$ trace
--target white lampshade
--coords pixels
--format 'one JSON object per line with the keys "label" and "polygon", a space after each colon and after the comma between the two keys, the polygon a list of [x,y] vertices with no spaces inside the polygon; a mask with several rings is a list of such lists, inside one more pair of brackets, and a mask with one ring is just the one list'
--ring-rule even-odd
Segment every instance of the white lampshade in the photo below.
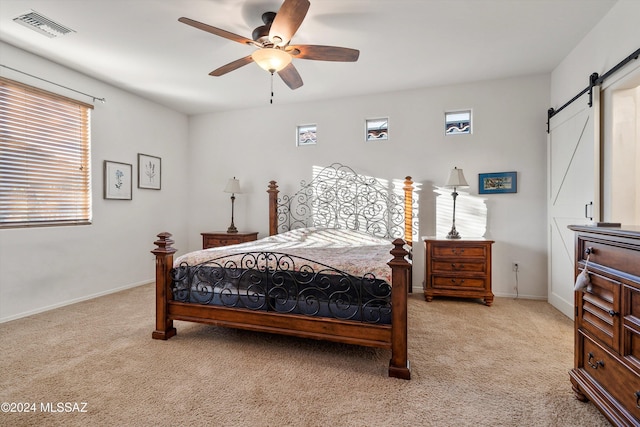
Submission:
{"label": "white lampshade", "polygon": [[292,60],[291,55],[283,50],[274,48],[262,48],[253,52],[251,56],[254,61],[263,69],[272,73],[280,71],[286,67]]}
{"label": "white lampshade", "polygon": [[467,183],[463,174],[463,170],[456,167],[451,171],[448,179],[444,187],[468,187],[468,183]]}
{"label": "white lampshade", "polygon": [[241,192],[240,183],[239,185],[239,180],[234,177],[234,178],[229,179],[226,186],[224,190],[224,192],[229,193],[233,193],[240,194]]}

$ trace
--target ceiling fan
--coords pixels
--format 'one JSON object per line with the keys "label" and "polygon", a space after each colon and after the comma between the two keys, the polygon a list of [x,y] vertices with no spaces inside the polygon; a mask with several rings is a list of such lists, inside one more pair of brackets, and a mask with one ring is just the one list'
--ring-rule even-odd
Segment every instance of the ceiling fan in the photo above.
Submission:
{"label": "ceiling fan", "polygon": [[289,45],[291,39],[302,23],[310,6],[309,0],[284,0],[278,12],[267,12],[262,15],[263,25],[258,27],[253,31],[251,39],[184,17],[177,19],[181,22],[196,28],[239,43],[259,47],[252,54],[231,62],[216,69],[209,74],[213,76],[221,76],[252,62],[256,62],[259,66],[272,74],[277,72],[290,89],[296,89],[302,86],[303,82],[297,70],[291,62],[293,58],[315,60],[345,62],[356,62],[359,56],[359,50],[340,47],[316,45]]}

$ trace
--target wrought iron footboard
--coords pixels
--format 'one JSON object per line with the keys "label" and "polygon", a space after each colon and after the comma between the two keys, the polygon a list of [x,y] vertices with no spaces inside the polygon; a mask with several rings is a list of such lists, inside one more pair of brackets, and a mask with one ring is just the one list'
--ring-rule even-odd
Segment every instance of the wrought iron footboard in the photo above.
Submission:
{"label": "wrought iron footboard", "polygon": [[357,277],[315,261],[278,252],[248,252],[239,254],[228,255],[191,266],[184,263],[171,270],[173,300],[182,302],[238,308],[260,311],[267,311],[333,318],[370,323],[391,324],[391,286],[385,281],[377,278],[372,274]]}

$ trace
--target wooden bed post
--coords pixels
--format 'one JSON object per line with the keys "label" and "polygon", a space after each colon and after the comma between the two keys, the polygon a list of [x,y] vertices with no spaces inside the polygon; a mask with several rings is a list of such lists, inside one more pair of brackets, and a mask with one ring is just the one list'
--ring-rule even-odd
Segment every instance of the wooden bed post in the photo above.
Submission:
{"label": "wooden bed post", "polygon": [[269,194],[269,236],[276,235],[278,232],[278,211],[277,202],[279,190],[277,189],[278,187],[275,180],[271,180],[267,191]]}
{"label": "wooden bed post", "polygon": [[405,257],[410,254],[404,248],[405,242],[401,239],[397,239],[393,241],[395,247],[391,251],[391,255],[395,256],[388,264],[392,270],[392,353],[389,365],[389,376],[409,380],[410,378],[410,364],[408,359],[407,330],[408,324],[407,317],[407,311],[408,277],[407,270],[412,267]]}
{"label": "wooden bed post", "polygon": [[170,276],[170,271],[173,266],[173,255],[177,250],[171,246],[175,242],[169,238],[173,235],[167,232],[163,232],[157,235],[158,239],[154,243],[158,247],[151,252],[156,256],[156,329],[152,334],[152,338],[166,340],[170,338],[176,334],[176,330],[173,326],[173,321],[168,318],[168,296],[170,292],[169,288],[171,283]]}
{"label": "wooden bed post", "polygon": [[411,176],[407,176],[405,179],[403,188],[404,192],[404,214],[405,218],[404,221],[405,225],[404,230],[405,230],[404,239],[408,245],[412,245],[412,233],[413,211],[412,213],[413,202],[412,198],[413,194],[413,182]]}

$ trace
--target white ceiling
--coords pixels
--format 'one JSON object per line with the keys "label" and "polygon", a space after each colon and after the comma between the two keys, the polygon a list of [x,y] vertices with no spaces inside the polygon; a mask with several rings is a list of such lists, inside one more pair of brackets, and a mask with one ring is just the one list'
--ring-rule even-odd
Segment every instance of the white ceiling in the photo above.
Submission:
{"label": "white ceiling", "polygon": [[[375,93],[550,72],[612,7],[617,0],[312,0],[307,16],[292,40],[292,44],[332,45],[360,49],[360,59],[353,64],[295,59],[294,63],[305,85],[293,92],[275,75],[274,80],[274,103],[282,104]],[[271,75],[252,63],[219,78],[207,74],[222,65],[250,54],[254,49],[177,22],[179,17],[185,16],[249,38],[254,28],[262,24],[262,12],[279,10],[282,0],[0,0],[0,40],[187,114],[193,114],[269,105]],[[14,18],[33,10],[77,32],[57,38],[49,38],[14,22]],[[46,78],[46,70],[21,70]],[[0,57],[0,64],[12,67]]]}

